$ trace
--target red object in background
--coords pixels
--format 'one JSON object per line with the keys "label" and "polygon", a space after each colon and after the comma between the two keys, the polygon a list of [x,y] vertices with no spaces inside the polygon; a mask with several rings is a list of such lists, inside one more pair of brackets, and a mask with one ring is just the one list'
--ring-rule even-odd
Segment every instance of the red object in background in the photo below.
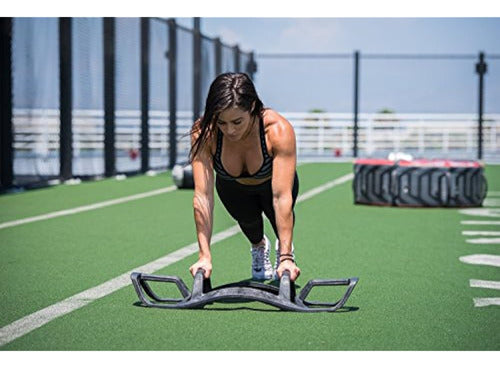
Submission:
{"label": "red object in background", "polygon": [[336,157],[340,157],[342,154],[342,150],[338,148],[337,147],[334,151],[335,158]]}
{"label": "red object in background", "polygon": [[386,159],[370,158],[361,158],[355,160],[353,164],[362,165],[386,165],[391,166],[395,165],[407,167],[437,167],[448,168],[452,167],[475,168],[479,168],[484,167],[484,164],[480,162],[474,161],[441,159],[419,159],[410,161],[402,160],[395,161]]}
{"label": "red object in background", "polygon": [[130,159],[134,160],[138,158],[139,153],[138,149],[130,149],[129,151],[129,155]]}

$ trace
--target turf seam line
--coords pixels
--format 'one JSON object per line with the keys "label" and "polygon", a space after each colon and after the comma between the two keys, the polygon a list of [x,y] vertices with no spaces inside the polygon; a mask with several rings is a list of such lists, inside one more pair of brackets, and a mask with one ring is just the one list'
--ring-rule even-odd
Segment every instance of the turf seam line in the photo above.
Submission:
{"label": "turf seam line", "polygon": [[133,195],[129,196],[82,206],[70,209],[52,212],[45,214],[12,221],[6,222],[0,224],[0,229],[12,227],[34,222],[70,215],[89,211],[127,202],[170,192],[178,188],[174,185],[169,187]]}
{"label": "turf seam line", "polygon": [[[86,290],[19,319],[1,328],[0,329],[0,347],[50,322],[55,319],[87,305],[96,300],[106,296],[118,290],[131,284],[130,275],[133,271],[148,273],[152,273],[183,259],[199,251],[197,241],[196,241],[158,259],[139,267],[135,267],[134,269],[94,287]],[[297,198],[297,203],[304,201],[324,191],[353,179],[354,175],[350,173],[306,192]],[[240,232],[239,226],[235,225],[227,229],[217,233],[212,236],[211,245],[230,237]]]}

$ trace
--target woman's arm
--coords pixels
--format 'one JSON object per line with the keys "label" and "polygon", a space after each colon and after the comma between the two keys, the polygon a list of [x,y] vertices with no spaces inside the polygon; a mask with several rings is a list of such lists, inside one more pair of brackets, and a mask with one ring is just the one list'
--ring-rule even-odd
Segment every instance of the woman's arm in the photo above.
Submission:
{"label": "woman's arm", "polygon": [[[278,121],[271,126],[270,135],[274,159],[273,160],[273,175],[272,179],[273,201],[273,206],[275,211],[276,223],[278,229],[281,255],[292,254],[293,225],[293,204],[292,191],[296,167],[296,145],[295,134],[292,126],[287,120],[280,116]],[[285,269],[289,269],[292,282],[300,275],[300,269],[290,260],[286,261],[286,257],[282,257],[285,261],[281,262],[277,272],[279,277]]]}
{"label": "woman's arm", "polygon": [[[194,217],[199,247],[199,260],[190,269],[193,277],[199,268],[205,268],[205,278],[210,277],[212,269],[210,246],[212,233],[213,221],[214,193],[214,183],[213,162],[211,157],[209,143],[198,152],[196,157],[192,160],[193,176],[195,186],[193,198],[193,203]],[[196,137],[192,137],[193,142]]]}

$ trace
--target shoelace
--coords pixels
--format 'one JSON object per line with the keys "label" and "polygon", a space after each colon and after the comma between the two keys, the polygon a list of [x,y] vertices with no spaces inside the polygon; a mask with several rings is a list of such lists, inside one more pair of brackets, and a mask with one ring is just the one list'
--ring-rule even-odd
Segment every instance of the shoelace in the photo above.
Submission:
{"label": "shoelace", "polygon": [[269,255],[269,250],[266,251],[265,247],[264,246],[260,246],[252,249],[252,254],[254,255],[253,260],[252,267],[255,268],[260,268],[264,267],[264,261],[265,257]]}

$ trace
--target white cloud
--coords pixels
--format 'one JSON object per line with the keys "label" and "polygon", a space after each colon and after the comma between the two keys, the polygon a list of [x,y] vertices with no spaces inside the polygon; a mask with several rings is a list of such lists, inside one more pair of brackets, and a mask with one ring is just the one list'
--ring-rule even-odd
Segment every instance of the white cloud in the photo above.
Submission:
{"label": "white cloud", "polygon": [[243,37],[232,29],[228,27],[224,26],[220,26],[219,28],[218,26],[216,33],[221,40],[224,44],[232,46],[238,44],[241,50],[246,48],[244,41],[243,43]]}
{"label": "white cloud", "polygon": [[283,30],[281,34],[281,48],[293,46],[294,49],[300,49],[304,52],[324,51],[328,49],[335,49],[338,40],[342,34],[340,25],[336,19],[318,18],[299,18],[290,20],[290,25]]}

